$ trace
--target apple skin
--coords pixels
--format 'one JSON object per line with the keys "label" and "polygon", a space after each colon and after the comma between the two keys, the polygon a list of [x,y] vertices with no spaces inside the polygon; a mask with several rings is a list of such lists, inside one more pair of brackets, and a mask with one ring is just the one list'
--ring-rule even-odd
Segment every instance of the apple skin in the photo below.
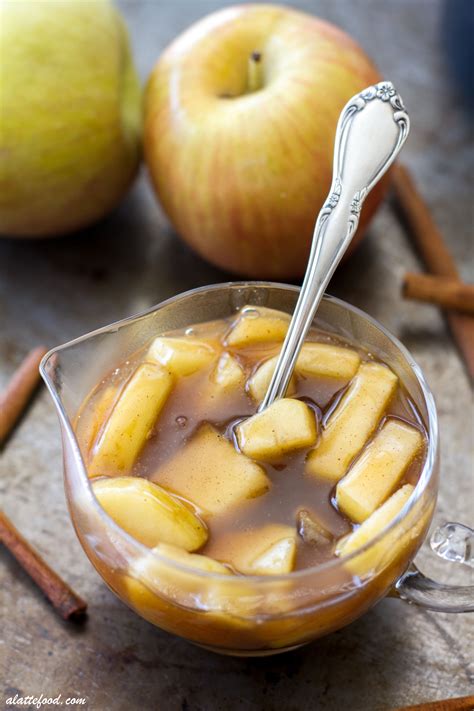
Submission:
{"label": "apple skin", "polygon": [[[157,195],[176,230],[195,251],[212,263],[231,272],[255,278],[299,278],[305,270],[316,217],[328,193],[331,181],[333,145],[338,117],[346,102],[355,94],[382,78],[364,52],[349,36],[331,24],[287,7],[267,5],[233,6],[207,16],[178,37],[163,53],[149,78],[145,98],[144,139],[145,157]],[[248,58],[255,51],[262,53],[263,88],[246,94]],[[356,242],[385,194],[386,181],[382,181],[366,200]]]}
{"label": "apple skin", "polygon": [[140,161],[141,100],[140,89],[129,50],[127,32],[120,15],[107,0],[80,0],[29,2],[15,0],[2,3],[0,30],[0,53],[2,60],[0,143],[0,233],[9,236],[49,236],[67,233],[86,226],[102,217],[116,205],[134,178]]}

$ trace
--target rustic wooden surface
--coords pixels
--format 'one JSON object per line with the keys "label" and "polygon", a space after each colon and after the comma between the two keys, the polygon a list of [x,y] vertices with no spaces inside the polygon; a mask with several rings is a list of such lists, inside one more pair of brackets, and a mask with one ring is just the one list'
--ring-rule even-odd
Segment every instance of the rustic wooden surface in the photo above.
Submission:
{"label": "rustic wooden surface", "polygon": [[[2,703],[15,694],[86,698],[85,709],[127,711],[133,709],[188,710],[278,709],[282,711],[314,709],[372,711],[473,693],[472,653],[474,640],[472,618],[425,612],[390,598],[346,629],[291,654],[259,660],[218,657],[153,628],[121,604],[105,587],[85,557],[70,524],[63,494],[59,430],[51,401],[43,389],[11,438],[0,462],[0,488],[2,505],[12,520],[90,604],[90,619],[83,627],[61,622],[5,550],[0,551],[0,696]],[[0,241],[0,388],[29,349],[41,342],[55,345],[104,324],[143,309],[187,288],[228,278],[197,259],[176,239],[154,201],[143,174],[122,207],[109,219],[81,234],[54,242]],[[440,38],[442,24],[438,0],[310,0],[291,3],[332,20],[352,32],[371,51],[387,77],[397,84],[411,112],[413,130],[404,153],[467,280],[472,259],[472,148],[467,120],[450,84]],[[405,236],[387,203],[380,212],[364,245],[334,278],[330,291],[370,312],[403,340],[422,366],[437,398],[442,430],[442,484],[436,520],[473,521],[471,440],[472,402],[467,378],[436,308],[401,301],[399,294],[403,272],[420,268]],[[162,47],[179,31],[201,15],[227,3],[215,0],[120,1],[130,28],[140,73],[145,78]],[[468,573],[444,565],[425,550],[422,564],[446,579],[468,580]]]}

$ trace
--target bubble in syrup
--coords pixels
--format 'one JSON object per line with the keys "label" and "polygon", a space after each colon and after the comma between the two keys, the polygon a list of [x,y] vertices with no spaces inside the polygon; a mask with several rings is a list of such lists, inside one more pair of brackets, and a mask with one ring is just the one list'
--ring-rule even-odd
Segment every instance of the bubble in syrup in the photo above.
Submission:
{"label": "bubble in syrup", "polygon": [[185,331],[185,335],[188,336],[196,335],[195,334],[195,329],[192,327],[188,327]]}
{"label": "bubble in syrup", "polygon": [[188,420],[186,416],[181,416],[183,415],[176,417],[175,421],[178,426],[178,427],[183,428],[187,426]]}

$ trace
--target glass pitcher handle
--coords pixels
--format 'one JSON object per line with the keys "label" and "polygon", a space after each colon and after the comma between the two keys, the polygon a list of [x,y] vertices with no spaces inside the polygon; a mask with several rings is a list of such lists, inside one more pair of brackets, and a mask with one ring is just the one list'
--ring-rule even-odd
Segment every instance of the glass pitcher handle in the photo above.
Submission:
{"label": "glass pitcher handle", "polygon": [[[392,594],[406,601],[434,611],[459,613],[464,612],[474,612],[474,585],[466,586],[451,585],[439,583],[425,576],[416,566],[412,565],[401,577],[396,583]],[[433,551],[445,560],[474,567],[474,530],[462,524],[449,522],[437,528],[430,539],[430,544]]]}

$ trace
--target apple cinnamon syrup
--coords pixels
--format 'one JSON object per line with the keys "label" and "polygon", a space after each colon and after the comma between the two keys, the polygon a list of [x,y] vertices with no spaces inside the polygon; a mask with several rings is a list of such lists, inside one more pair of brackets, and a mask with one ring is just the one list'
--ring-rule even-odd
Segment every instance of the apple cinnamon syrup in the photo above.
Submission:
{"label": "apple cinnamon syrup", "polygon": [[[208,534],[204,544],[194,552],[215,559],[237,574],[251,572],[244,566],[239,568],[239,554],[234,554],[239,541],[250,547],[264,526],[280,526],[295,532],[296,550],[290,569],[299,571],[337,556],[338,543],[360,527],[362,519],[339,506],[337,487],[342,478],[323,475],[311,470],[311,455],[332,419],[337,415],[361,367],[380,362],[361,348],[314,328],[308,334],[305,344],[321,344],[350,352],[358,363],[352,377],[336,375],[312,374],[297,368],[287,397],[305,402],[315,420],[317,431],[317,444],[259,459],[257,463],[267,480],[267,486],[257,494],[253,491],[218,511],[205,501],[196,502],[188,493],[192,488],[174,488],[173,464],[206,427],[231,444],[234,451],[239,451],[238,425],[257,412],[258,402],[252,391],[252,378],[262,365],[279,353],[284,333],[276,334],[274,340],[271,331],[253,334],[239,342],[229,336],[243,317],[257,321],[269,315],[248,307],[245,313],[223,320],[199,324],[163,336],[193,343],[207,344],[213,351],[212,357],[192,373],[173,375],[172,386],[156,419],[150,426],[133,462],[128,468],[118,468],[113,459],[96,468],[94,462],[113,412],[121,408],[127,386],[140,364],[151,362],[150,351],[145,347],[124,363],[116,363],[83,404],[75,426],[82,453],[93,482],[122,476],[143,478],[158,485],[189,506],[205,524]],[[400,382],[396,386],[362,448],[349,458],[357,463],[388,422],[405,423],[410,430],[420,434],[422,443],[394,484],[389,487],[376,507],[406,484],[415,485],[422,469],[426,451],[426,435],[421,416]],[[215,387],[216,365],[226,352],[242,373],[239,382],[223,391]],[[226,467],[222,466],[218,472],[213,494],[228,485]],[[187,466],[180,464],[179,482],[185,481]],[[203,469],[215,456],[203,452]],[[164,359],[161,367],[174,369],[173,361]],[[184,370],[194,370],[192,354]],[[359,425],[365,426],[363,402]],[[205,497],[202,486],[197,482],[196,492]],[[352,435],[348,433],[347,446],[352,447]],[[358,433],[358,421],[354,429]]]}

